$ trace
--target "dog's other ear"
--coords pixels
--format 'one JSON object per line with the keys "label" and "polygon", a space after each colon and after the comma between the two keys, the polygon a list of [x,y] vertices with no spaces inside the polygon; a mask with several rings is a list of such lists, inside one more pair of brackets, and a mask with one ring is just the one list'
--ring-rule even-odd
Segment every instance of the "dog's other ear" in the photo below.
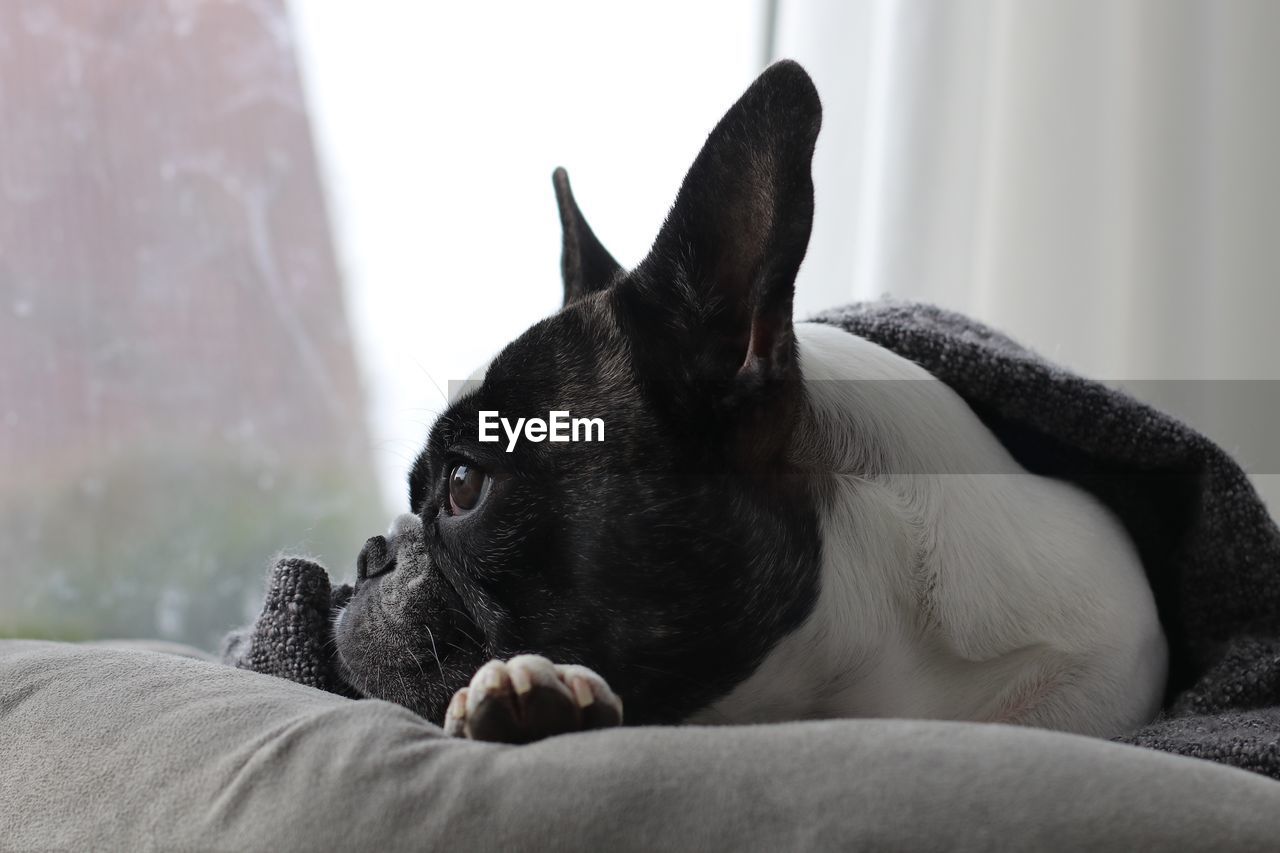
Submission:
{"label": "dog's other ear", "polygon": [[797,373],[792,312],[794,282],[809,241],[813,212],[812,156],[821,121],[820,99],[808,74],[796,62],[784,61],[772,65],[756,80],[714,128],[686,176],[674,204],[648,256],[629,277],[618,299],[624,322],[633,324],[638,343],[656,334],[653,345],[675,354],[654,368],[701,379],[732,380],[741,394]]}
{"label": "dog's other ear", "polygon": [[580,210],[573,195],[568,176],[565,168],[557,168],[552,175],[563,235],[561,264],[564,290],[563,304],[567,305],[584,296],[608,286],[621,268],[596,237]]}

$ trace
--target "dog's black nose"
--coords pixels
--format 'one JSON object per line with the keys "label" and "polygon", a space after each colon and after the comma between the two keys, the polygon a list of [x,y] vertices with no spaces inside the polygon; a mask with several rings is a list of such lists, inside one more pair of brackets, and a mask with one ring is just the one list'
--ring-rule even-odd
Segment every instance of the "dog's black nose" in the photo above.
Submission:
{"label": "dog's black nose", "polygon": [[388,542],[384,536],[378,535],[368,539],[362,549],[357,559],[356,566],[357,581],[363,581],[391,571],[395,568],[396,564],[395,556],[388,547]]}

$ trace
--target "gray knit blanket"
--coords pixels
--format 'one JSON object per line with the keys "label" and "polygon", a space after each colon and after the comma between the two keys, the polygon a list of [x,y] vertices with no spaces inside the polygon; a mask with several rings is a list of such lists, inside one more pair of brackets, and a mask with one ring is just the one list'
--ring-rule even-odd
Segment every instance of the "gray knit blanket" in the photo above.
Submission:
{"label": "gray knit blanket", "polygon": [[[1164,711],[1155,722],[1116,740],[1240,767],[1280,779],[1280,532],[1241,468],[1219,447],[1181,422],[1100,383],[1075,376],[974,320],[930,306],[885,301],[838,308],[813,318],[865,338],[915,362],[956,391],[1028,471],[1074,482],[1094,494],[1121,519],[1134,541],[1152,586],[1170,647],[1170,671]],[[228,663],[353,696],[333,665],[329,618],[332,608],[351,594],[346,585],[331,592],[327,572],[313,561],[281,558],[269,579],[266,603],[256,625],[229,636],[223,655]]]}

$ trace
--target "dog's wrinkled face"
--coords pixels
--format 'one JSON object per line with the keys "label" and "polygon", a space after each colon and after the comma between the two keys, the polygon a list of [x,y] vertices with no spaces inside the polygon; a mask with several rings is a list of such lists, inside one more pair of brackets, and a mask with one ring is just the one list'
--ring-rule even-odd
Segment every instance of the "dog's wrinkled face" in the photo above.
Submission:
{"label": "dog's wrinkled face", "polygon": [[[767,71],[718,124],[691,170],[650,255],[632,272],[622,271],[592,234],[574,203],[563,171],[555,176],[564,229],[565,307],[512,342],[435,424],[410,476],[410,507],[422,524],[396,538],[397,554],[367,558],[351,602],[336,625],[339,656],[355,686],[440,721],[449,698],[487,660],[533,651],[561,663],[581,663],[601,673],[624,700],[632,723],[674,722],[705,706],[747,676],[769,649],[808,614],[816,595],[820,544],[812,488],[787,459],[788,442],[804,403],[791,323],[791,294],[813,217],[810,160],[821,114],[815,91],[800,67],[783,62]],[[481,442],[480,412],[496,412],[504,419],[545,418],[554,410],[604,421],[603,440],[545,441]]]}

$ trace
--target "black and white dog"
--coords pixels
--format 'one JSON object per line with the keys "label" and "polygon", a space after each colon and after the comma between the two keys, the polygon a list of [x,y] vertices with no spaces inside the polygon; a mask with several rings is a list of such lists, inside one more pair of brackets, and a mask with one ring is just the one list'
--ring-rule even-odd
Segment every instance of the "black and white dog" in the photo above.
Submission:
{"label": "black and white dog", "polygon": [[[1079,488],[1026,473],[956,394],[909,361],[831,326],[792,323],[793,285],[810,236],[813,207],[811,162],[822,110],[810,77],[794,62],[769,67],[711,131],[647,257],[633,270],[622,270],[587,227],[561,170],[554,176],[564,230],[564,306],[513,341],[459,393],[435,424],[410,476],[411,514],[398,519],[393,539],[419,542],[418,559],[360,559],[355,595],[334,621],[341,668],[365,692],[400,702],[468,737],[517,741],[619,722],[623,697],[629,723],[746,722],[861,716],[1003,721],[1099,735],[1117,734],[1154,717],[1165,685],[1166,648],[1153,600],[1133,546],[1116,518]],[[550,411],[601,420],[604,440],[550,441],[527,429],[522,440],[480,441],[488,419],[546,418]]]}

